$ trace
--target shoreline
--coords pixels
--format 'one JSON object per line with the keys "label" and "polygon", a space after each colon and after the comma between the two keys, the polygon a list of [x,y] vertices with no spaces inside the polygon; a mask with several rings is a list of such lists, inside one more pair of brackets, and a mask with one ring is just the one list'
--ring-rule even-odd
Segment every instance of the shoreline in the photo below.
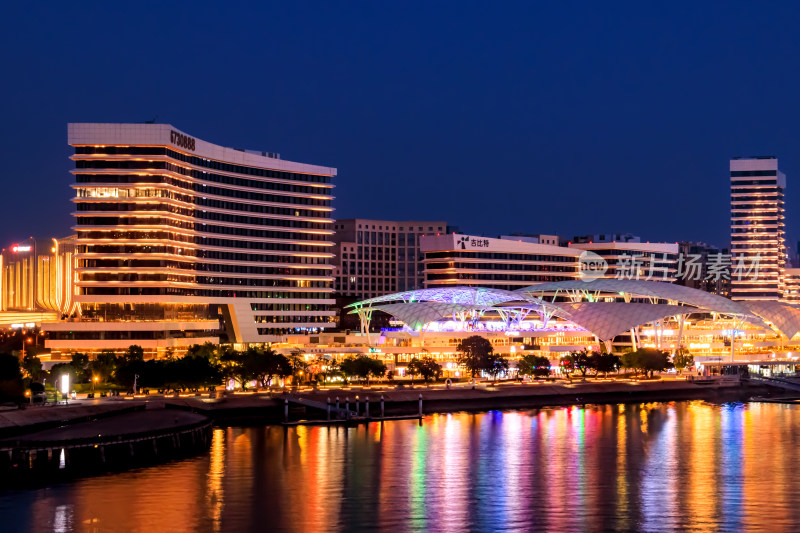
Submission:
{"label": "shoreline", "polygon": [[199,400],[192,398],[164,399],[169,408],[190,410],[207,416],[218,425],[259,424],[280,424],[284,422],[284,400],[290,399],[289,421],[293,423],[327,420],[325,407],[329,398],[333,407],[338,396],[341,408],[348,401],[352,411],[358,396],[360,412],[365,410],[365,400],[369,397],[373,421],[378,419],[380,397],[384,398],[385,417],[413,415],[419,413],[419,395],[423,397],[423,414],[469,411],[536,408],[592,404],[686,401],[696,400],[717,401],[748,401],[757,397],[776,399],[789,396],[781,389],[762,384],[727,382],[700,385],[685,381],[655,381],[651,382],[583,382],[567,384],[510,384],[446,389],[421,387],[401,389],[381,387],[364,387],[241,395],[229,395],[219,400]]}
{"label": "shoreline", "polygon": [[33,486],[90,475],[121,471],[143,466],[148,466],[198,454],[207,451],[211,442],[212,420],[200,414],[176,410],[135,408],[118,410],[113,414],[87,420],[77,418],[67,425],[28,432],[11,437],[0,439],[0,487]]}
{"label": "shoreline", "polygon": [[[105,400],[77,400],[68,405],[0,412],[0,472],[4,472],[6,486],[42,485],[54,481],[147,466],[207,452],[210,445],[212,427],[267,425],[348,425],[416,418],[419,413],[419,396],[423,399],[422,417],[440,413],[536,409],[574,405],[667,402],[701,400],[719,403],[757,401],[797,403],[786,391],[768,385],[720,380],[702,384],[678,380],[643,382],[511,383],[450,388],[425,387],[410,388],[364,387],[272,393],[226,394],[223,398],[163,397]],[[337,396],[343,408],[346,398],[351,411],[356,410],[356,397],[363,414],[366,398],[370,399],[371,417],[327,420],[327,399],[334,405]],[[384,417],[379,416],[381,395],[384,401]],[[285,419],[288,400],[293,406]]]}
{"label": "shoreline", "polygon": [[188,411],[204,415],[217,425],[235,425],[240,422],[274,424],[284,422],[284,400],[290,399],[290,418],[294,421],[326,418],[325,406],[329,398],[334,406],[337,396],[342,407],[347,400],[353,410],[357,399],[363,411],[366,398],[370,400],[373,416],[378,412],[380,399],[384,399],[385,416],[403,416],[418,413],[420,394],[423,400],[423,413],[535,408],[570,405],[703,400],[718,401],[747,401],[757,397],[769,401],[780,401],[794,396],[782,389],[763,384],[718,381],[710,384],[677,381],[632,381],[553,383],[509,383],[447,388],[433,386],[398,389],[380,386],[292,391],[261,392],[226,394],[222,398],[143,396],[134,398],[106,400],[73,400],[67,405],[36,407],[0,412],[0,440],[23,440],[26,435],[54,428],[66,428],[79,423],[114,419],[125,414],[146,411],[156,420],[162,412],[165,417],[176,411]]}
{"label": "shoreline", "polygon": [[377,386],[311,390],[240,393],[214,394],[215,398],[191,396],[185,397],[141,396],[126,399],[72,400],[69,405],[28,407],[23,410],[0,411],[0,439],[23,438],[28,434],[53,428],[66,427],[82,422],[112,419],[121,415],[145,410],[157,418],[159,412],[188,411],[204,415],[217,425],[235,425],[239,423],[279,424],[284,421],[284,400],[290,399],[290,419],[295,422],[302,420],[318,420],[326,417],[325,406],[329,398],[333,406],[338,396],[342,408],[346,400],[354,410],[357,397],[361,410],[369,397],[373,415],[378,412],[380,399],[384,398],[385,416],[403,416],[418,413],[420,394],[423,400],[423,413],[535,408],[570,405],[703,400],[718,401],[746,401],[757,397],[772,400],[791,397],[784,389],[762,384],[719,381],[709,384],[697,384],[690,381],[592,381],[565,383],[510,383],[455,387],[448,389],[435,386],[408,388]]}

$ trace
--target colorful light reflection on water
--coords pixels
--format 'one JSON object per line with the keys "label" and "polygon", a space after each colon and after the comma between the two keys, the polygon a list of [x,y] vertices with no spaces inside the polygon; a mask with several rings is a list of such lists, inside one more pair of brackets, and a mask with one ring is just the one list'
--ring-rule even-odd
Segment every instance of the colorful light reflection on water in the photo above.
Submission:
{"label": "colorful light reflection on water", "polygon": [[211,451],[203,457],[136,471],[66,483],[42,489],[0,493],[0,519],[4,531],[300,531],[586,531],[743,530],[800,531],[800,476],[793,474],[800,457],[800,407],[766,403],[711,405],[703,401],[557,408],[527,411],[443,414],[426,417],[422,426],[411,420],[349,428],[304,427],[287,429],[277,426],[215,429]]}

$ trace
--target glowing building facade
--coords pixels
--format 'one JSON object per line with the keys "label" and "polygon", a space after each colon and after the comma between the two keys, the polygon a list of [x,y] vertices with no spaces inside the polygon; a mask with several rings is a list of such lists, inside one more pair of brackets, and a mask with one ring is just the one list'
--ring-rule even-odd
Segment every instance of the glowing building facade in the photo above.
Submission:
{"label": "glowing building facade", "polygon": [[531,242],[522,238],[492,238],[452,233],[422,237],[421,250],[424,254],[425,288],[460,286],[487,287],[506,290],[518,289],[538,282],[570,280],[578,277],[580,251],[566,247]]}
{"label": "glowing building facade", "polygon": [[679,245],[670,243],[650,243],[632,242],[570,243],[566,246],[542,243],[540,236],[535,239],[512,236],[493,238],[450,233],[442,235],[424,236],[421,241],[421,250],[424,254],[425,288],[461,286],[489,287],[498,289],[515,290],[535,283],[572,280],[580,278],[586,253],[591,252],[604,264],[598,277],[674,281]]}
{"label": "glowing building facade", "polygon": [[225,148],[192,137],[167,124],[69,124],[69,144],[73,146],[77,261],[77,300],[81,310],[81,320],[44,325],[49,334],[48,345],[55,354],[59,351],[127,348],[130,344],[139,344],[151,355],[205,341],[245,343],[271,341],[288,332],[317,332],[331,323],[332,285],[332,181],[337,169],[281,160],[277,154]]}
{"label": "glowing building facade", "polygon": [[74,298],[76,268],[75,247],[76,237],[73,236],[61,239],[36,239],[30,238],[10,246],[0,252],[0,312],[11,312],[55,313],[54,317],[69,316],[78,312],[78,306]]}
{"label": "glowing building facade", "polygon": [[[474,334],[487,339],[498,354],[508,358],[512,375],[522,355],[546,356],[557,370],[561,355],[578,350],[599,350],[601,346],[615,352],[644,347],[673,352],[682,347],[690,350],[699,366],[724,362],[770,364],[781,361],[793,369],[798,363],[797,351],[800,346],[800,310],[786,303],[766,301],[738,302],[704,291],[662,281],[605,278],[592,280],[578,279],[535,284],[514,291],[481,286],[451,286],[399,292],[352,303],[346,309],[360,321],[360,333],[326,333],[318,335],[290,335],[274,347],[286,355],[299,348],[310,362],[319,356],[340,360],[356,354],[379,358],[400,375],[407,374],[407,365],[415,357],[431,357],[441,364],[446,377],[459,377],[463,370],[458,364],[460,342]],[[395,326],[377,330],[373,321],[377,313],[390,314]]]}
{"label": "glowing building facade", "polygon": [[786,268],[784,271],[784,292],[783,301],[790,304],[796,305],[800,305],[800,268]]}
{"label": "glowing building facade", "polygon": [[749,158],[738,158],[730,160],[731,200],[731,261],[734,266],[741,262],[744,270],[758,265],[757,275],[731,276],[731,297],[735,300],[778,300],[782,298],[784,289],[784,271],[786,264],[784,191],[786,186],[786,176],[778,168],[778,159],[772,156]]}

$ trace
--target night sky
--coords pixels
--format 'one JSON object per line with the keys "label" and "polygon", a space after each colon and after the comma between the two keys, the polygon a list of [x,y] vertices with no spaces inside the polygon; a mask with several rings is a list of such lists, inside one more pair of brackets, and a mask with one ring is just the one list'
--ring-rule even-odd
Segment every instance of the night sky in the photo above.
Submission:
{"label": "night sky", "polygon": [[577,3],[399,2],[290,2],[242,4],[238,3],[106,2],[4,3],[0,35],[2,116],[0,246],[29,236],[62,236],[70,233],[72,206],[67,122],[142,122],[156,118],[201,139],[227,146],[280,152],[284,159],[337,167],[336,218],[443,219],[464,231],[492,236],[509,232],[577,234],[629,231],[651,241],[701,240],[724,247],[729,244],[729,157],[740,155],[777,155],[788,180],[787,207],[791,250],[800,234],[791,227],[800,217],[800,108],[800,3],[786,2],[653,3]]}

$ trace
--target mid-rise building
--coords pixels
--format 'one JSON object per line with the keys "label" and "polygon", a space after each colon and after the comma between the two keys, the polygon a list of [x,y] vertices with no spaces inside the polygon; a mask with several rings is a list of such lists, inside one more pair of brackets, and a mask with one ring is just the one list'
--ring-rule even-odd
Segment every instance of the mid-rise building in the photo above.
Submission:
{"label": "mid-rise building", "polygon": [[538,234],[511,234],[509,235],[501,235],[499,239],[514,240],[538,244],[548,244],[556,246],[561,245],[561,239],[558,235]]}
{"label": "mid-rise building", "polygon": [[277,154],[221,147],[196,138],[165,124],[69,124],[69,144],[73,146],[77,261],[76,301],[80,306],[79,320],[42,326],[49,332],[48,345],[55,353],[74,350],[124,349],[133,344],[141,345],[150,356],[204,342],[266,343],[290,332],[316,332],[333,323],[332,298],[332,181],[337,169],[282,160]]}
{"label": "mid-rise building", "polygon": [[730,293],[730,251],[725,248],[720,248],[701,242],[680,242],[679,247],[679,258],[676,283],[685,286],[728,297]]}
{"label": "mid-rise building", "polygon": [[55,313],[57,317],[74,315],[78,310],[78,306],[74,299],[76,267],[75,248],[76,236],[60,239],[39,239],[29,238],[9,246],[0,252],[0,311],[30,312],[39,313]]}
{"label": "mid-rise building", "polygon": [[779,170],[777,158],[772,156],[736,158],[730,161],[731,205],[731,260],[732,264],[731,297],[735,300],[780,300],[784,291],[783,280],[786,262],[785,227],[785,212],[784,195],[786,184],[785,174]]}
{"label": "mid-rise building", "polygon": [[334,265],[335,291],[337,296],[354,301],[391,293],[422,288],[424,284],[423,256],[420,250],[420,241],[424,236],[444,234],[448,229],[445,221],[393,221],[362,219],[345,219],[334,222],[335,261]]}
{"label": "mid-rise building", "polygon": [[679,247],[677,243],[643,243],[636,237],[628,241],[573,242],[567,243],[570,248],[587,251],[598,255],[606,262],[607,268],[601,277],[611,278],[665,281],[671,282],[676,280],[677,266]]}
{"label": "mid-rise building", "polygon": [[437,236],[424,236],[421,244],[425,266],[425,287],[480,286],[513,290],[544,282],[584,279],[587,253],[591,252],[603,264],[600,269],[592,271],[592,278],[596,277],[669,281],[675,281],[678,252],[678,245],[673,243],[607,242],[568,243],[564,246],[532,242],[531,237],[511,236],[496,238],[457,234],[445,234]]}
{"label": "mid-rise building", "polygon": [[607,234],[595,234],[576,236],[573,238],[572,242],[577,244],[592,243],[612,243],[610,242],[619,243],[641,243],[641,237],[630,234],[615,234],[609,233]]}
{"label": "mid-rise building", "polygon": [[783,301],[790,304],[796,305],[800,305],[800,268],[786,268],[784,272],[784,290]]}
{"label": "mid-rise building", "polygon": [[579,276],[579,259],[581,249],[530,242],[521,238],[492,238],[451,233],[423,237],[420,246],[424,256],[425,288],[462,286],[485,287],[509,290],[519,289],[540,282],[574,280]]}

